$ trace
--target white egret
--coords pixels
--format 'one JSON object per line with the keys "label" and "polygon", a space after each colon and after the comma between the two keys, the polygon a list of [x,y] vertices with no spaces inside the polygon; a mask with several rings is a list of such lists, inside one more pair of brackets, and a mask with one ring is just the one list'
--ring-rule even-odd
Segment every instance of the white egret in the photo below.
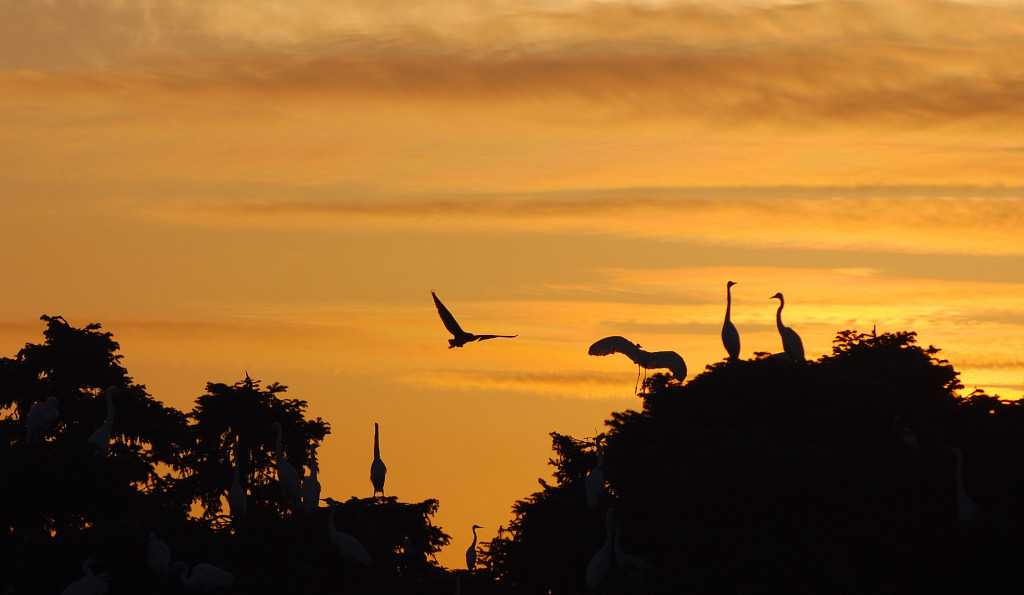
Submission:
{"label": "white egret", "polygon": [[335,517],[336,507],[338,503],[329,497],[323,500],[328,503],[330,510],[328,517],[328,528],[330,540],[335,546],[343,558],[360,564],[370,568],[372,562],[372,558],[364,546],[353,536],[337,529],[335,525]]}
{"label": "white egret", "polygon": [[513,338],[518,335],[478,335],[464,331],[447,308],[443,305],[434,292],[431,293],[439,315],[444,325],[448,331],[454,335],[454,338],[449,339],[449,348],[461,347],[467,343],[475,341],[479,341],[496,338]]}
{"label": "white egret", "polygon": [[625,355],[638,365],[638,382],[639,380],[639,368],[648,369],[669,369],[674,377],[679,381],[683,381],[687,374],[687,368],[684,360],[679,354],[673,351],[666,351],[650,352],[643,350],[639,344],[635,344],[621,336],[610,336],[597,341],[589,347],[588,354],[594,356],[603,356],[615,353],[621,353]]}
{"label": "white egret", "polygon": [[962,454],[959,448],[955,447],[950,448],[956,459],[955,477],[957,492],[957,517],[960,522],[970,522],[974,521],[978,507],[972,498],[966,493],[962,477]]}
{"label": "white egret", "polygon": [[232,573],[209,563],[201,563],[194,565],[190,572],[185,562],[177,561],[171,567],[172,571],[181,570],[180,581],[191,592],[211,592],[230,587],[234,578]]}
{"label": "white egret", "polygon": [[55,396],[50,396],[44,401],[35,403],[30,409],[26,417],[27,443],[31,445],[36,445],[42,442],[46,429],[55,421],[59,414],[59,401]]}
{"label": "white egret", "polygon": [[625,552],[621,545],[621,524],[619,519],[617,513],[613,513],[614,539],[614,559],[618,568],[635,580],[641,580],[655,569],[651,564],[639,557]]}
{"label": "white egret", "polygon": [[475,524],[472,526],[473,540],[471,545],[466,552],[466,563],[469,571],[473,571],[475,568],[477,553],[476,549],[477,545],[477,532],[476,530],[483,527]]}
{"label": "white egret", "polygon": [[605,434],[600,434],[595,438],[597,454],[597,459],[594,467],[589,470],[584,482],[584,488],[586,501],[589,508],[593,511],[597,509],[601,496],[604,492],[605,488],[604,477],[604,453],[602,443]]}
{"label": "white egret", "polygon": [[387,469],[380,456],[379,439],[379,425],[375,421],[374,441],[374,445],[373,449],[374,455],[370,470],[370,479],[374,489],[373,497],[377,497],[378,492],[382,498],[384,495],[384,488]]}
{"label": "white egret", "polygon": [[318,479],[318,462],[316,456],[316,443],[310,445],[309,475],[302,480],[301,493],[302,491],[302,510],[308,514],[317,509],[320,498],[321,489],[321,485]]}
{"label": "white egret", "polygon": [[275,462],[277,470],[279,483],[286,506],[295,511],[298,507],[302,499],[300,478],[297,471],[284,457],[281,443],[283,432],[280,422],[274,422],[271,427],[276,431],[275,446]]}
{"label": "white egret", "polygon": [[803,344],[801,339],[797,333],[790,328],[783,325],[781,318],[781,313],[784,306],[784,298],[782,293],[777,293],[768,299],[779,299],[780,303],[777,312],[777,327],[782,340],[784,352],[792,361],[801,362],[805,361]]}
{"label": "white egret", "polygon": [[115,413],[115,409],[113,401],[113,395],[120,390],[117,386],[110,386],[106,391],[105,399],[106,403],[107,411],[105,419],[102,425],[95,430],[88,439],[88,442],[92,444],[96,447],[96,456],[102,458],[106,458],[109,453],[112,426]]}
{"label": "white egret", "polygon": [[606,580],[615,564],[614,558],[615,554],[613,542],[614,538],[614,507],[609,507],[605,516],[606,535],[604,544],[592,557],[588,564],[586,571],[586,592],[594,592]]}
{"label": "white egret", "polygon": [[167,543],[158,537],[155,532],[150,532],[148,540],[147,557],[147,565],[151,573],[157,578],[161,580],[165,579],[170,568],[171,553]]}
{"label": "white egret", "polygon": [[108,588],[107,581],[108,576],[104,573],[97,575],[93,573],[90,566],[97,561],[93,558],[88,558],[83,561],[81,566],[84,576],[78,580],[68,585],[61,591],[61,595],[101,595],[107,593]]}
{"label": "white egret", "polygon": [[247,488],[242,484],[240,465],[238,458],[237,444],[234,459],[232,483],[229,490],[227,498],[229,506],[229,510],[233,524],[237,526],[243,523],[247,515]]}
{"label": "white egret", "polygon": [[729,356],[730,361],[739,359],[740,347],[740,338],[737,330],[731,319],[731,287],[738,283],[731,281],[727,281],[727,306],[721,336],[723,344]]}
{"label": "white egret", "polygon": [[919,443],[914,432],[900,422],[900,416],[894,416],[893,423],[893,431],[898,440],[912,450],[919,450]]}

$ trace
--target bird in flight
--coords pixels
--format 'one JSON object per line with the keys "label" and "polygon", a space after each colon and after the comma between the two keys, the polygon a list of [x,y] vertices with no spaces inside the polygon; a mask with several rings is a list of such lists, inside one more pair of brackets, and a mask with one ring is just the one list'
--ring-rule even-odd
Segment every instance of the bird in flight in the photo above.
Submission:
{"label": "bird in flight", "polygon": [[479,341],[496,338],[513,338],[518,335],[498,335],[492,334],[482,335],[478,335],[464,331],[457,322],[451,313],[437,297],[435,293],[431,292],[436,307],[439,315],[444,325],[448,331],[454,335],[454,338],[449,339],[449,348],[461,347],[467,343],[475,341]]}
{"label": "bird in flight", "polygon": [[638,374],[637,383],[639,383],[640,368],[647,369],[669,369],[674,377],[681,382],[686,378],[687,368],[684,360],[679,354],[673,351],[667,351],[649,352],[642,349],[640,345],[636,344],[621,336],[608,336],[591,345],[588,351],[588,355],[603,356],[615,353],[620,353],[625,355],[638,365]]}

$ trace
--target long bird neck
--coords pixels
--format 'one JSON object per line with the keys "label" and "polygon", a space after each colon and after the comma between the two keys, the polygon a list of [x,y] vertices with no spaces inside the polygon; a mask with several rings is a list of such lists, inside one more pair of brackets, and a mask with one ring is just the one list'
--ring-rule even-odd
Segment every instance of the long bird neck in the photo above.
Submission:
{"label": "long bird neck", "polygon": [[104,423],[106,425],[109,427],[112,423],[115,413],[115,408],[111,391],[107,391],[105,399],[107,408],[106,417]]}
{"label": "long bird neck", "polygon": [[785,328],[782,322],[781,315],[784,305],[784,300],[780,296],[780,304],[777,310],[776,318],[777,320],[777,326],[780,330]]}
{"label": "long bird neck", "polygon": [[283,460],[282,439],[282,430],[280,426],[276,427],[275,450],[275,456],[279,464]]}
{"label": "long bird neck", "polygon": [[375,423],[374,446],[374,458],[380,458],[379,439],[379,427]]}
{"label": "long bird neck", "polygon": [[725,320],[728,321],[730,320],[731,306],[731,286],[727,286],[727,307],[725,315]]}

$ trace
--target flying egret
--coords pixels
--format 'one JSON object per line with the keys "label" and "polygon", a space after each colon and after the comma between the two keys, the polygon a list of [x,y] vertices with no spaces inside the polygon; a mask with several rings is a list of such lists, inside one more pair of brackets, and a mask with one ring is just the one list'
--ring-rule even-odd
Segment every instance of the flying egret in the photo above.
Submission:
{"label": "flying egret", "polygon": [[27,415],[26,422],[27,435],[26,440],[28,444],[33,445],[41,443],[46,429],[55,421],[59,414],[59,401],[55,396],[50,396],[44,401],[35,403],[30,409]]}
{"label": "flying egret", "polygon": [[379,425],[375,421],[374,441],[374,445],[373,449],[374,455],[370,470],[370,479],[374,489],[373,495],[375,498],[379,492],[382,498],[384,495],[384,488],[387,469],[380,456],[379,439]]}
{"label": "flying egret", "polygon": [[61,595],[101,595],[107,593],[108,588],[107,581],[108,576],[104,573],[97,575],[93,573],[90,566],[97,561],[93,558],[88,558],[83,561],[81,566],[84,576],[78,580],[68,585],[61,591]]}
{"label": "flying egret", "polygon": [[300,479],[297,471],[284,457],[281,444],[283,432],[280,422],[274,422],[271,427],[276,431],[275,446],[275,461],[278,474],[278,479],[285,504],[293,510],[297,510],[302,498]]}
{"label": "flying egret", "polygon": [[164,580],[166,577],[170,568],[171,553],[167,543],[158,537],[155,532],[150,532],[148,540],[147,557],[147,565],[151,573],[160,580]]}
{"label": "flying egret", "polygon": [[302,481],[301,491],[302,493],[302,509],[308,514],[317,509],[320,498],[321,489],[321,485],[318,479],[318,464],[316,456],[316,443],[310,444],[310,460],[309,465],[310,473]]}
{"label": "flying egret", "polygon": [[103,424],[99,427],[89,436],[88,441],[96,447],[95,453],[97,457],[104,458],[108,457],[110,443],[112,426],[115,413],[115,409],[113,401],[113,395],[121,390],[116,386],[113,385],[107,388],[105,398],[107,410],[106,416]]}
{"label": "flying egret", "polygon": [[738,283],[731,281],[727,281],[727,307],[721,335],[723,344],[729,356],[729,359],[734,361],[739,359],[740,347],[740,338],[737,330],[735,326],[731,321],[731,287]]}
{"label": "flying egret", "polygon": [[966,493],[962,477],[962,454],[959,448],[955,447],[950,448],[956,459],[955,477],[957,492],[957,517],[960,522],[970,522],[974,520],[978,507],[972,498]]}
{"label": "flying egret", "polygon": [[588,354],[594,356],[603,356],[615,353],[621,353],[625,355],[638,365],[638,383],[640,369],[658,369],[662,368],[669,369],[677,380],[681,381],[685,379],[687,372],[687,368],[684,360],[679,354],[673,351],[666,351],[650,352],[643,350],[639,344],[635,344],[621,336],[610,336],[597,341],[589,347]]}
{"label": "flying egret", "polygon": [[584,487],[586,502],[591,511],[596,510],[601,496],[604,492],[605,488],[604,481],[604,454],[602,442],[605,437],[604,434],[600,434],[595,438],[597,454],[597,459],[594,467],[589,470],[584,482]]}
{"label": "flying egret", "polygon": [[513,338],[518,335],[478,335],[464,331],[447,308],[442,303],[437,297],[435,293],[431,292],[436,307],[442,321],[447,330],[455,336],[449,340],[449,348],[461,347],[467,343],[475,341],[479,341],[496,338]]}
{"label": "flying egret", "polygon": [[234,458],[232,483],[228,493],[228,501],[231,518],[234,525],[237,526],[243,523],[247,515],[247,489],[242,483],[240,465],[238,458],[237,445],[236,446]]}
{"label": "flying egret", "polygon": [[797,333],[790,328],[783,325],[781,318],[781,313],[784,306],[784,298],[782,293],[777,293],[768,299],[779,299],[780,303],[777,312],[777,325],[782,341],[785,354],[792,360],[798,362],[805,362],[803,343],[801,339]]}
{"label": "flying egret", "polygon": [[372,562],[372,558],[364,546],[353,536],[337,529],[335,525],[335,517],[336,507],[338,503],[329,497],[323,500],[328,503],[330,510],[328,517],[328,528],[330,541],[333,543],[343,558],[360,564],[370,568]]}
{"label": "flying egret", "polygon": [[610,574],[615,562],[614,558],[615,554],[613,543],[614,535],[614,507],[609,507],[605,516],[606,535],[604,544],[592,557],[588,564],[586,571],[586,592],[595,592]]}
{"label": "flying egret", "polygon": [[204,563],[195,564],[190,572],[185,562],[177,561],[171,567],[172,571],[181,570],[180,581],[191,592],[208,592],[228,588],[233,582],[233,574],[212,564]]}
{"label": "flying egret", "polygon": [[476,548],[477,544],[477,532],[476,530],[483,527],[475,524],[472,526],[473,540],[471,545],[466,552],[466,562],[468,570],[472,571],[475,569],[477,554]]}

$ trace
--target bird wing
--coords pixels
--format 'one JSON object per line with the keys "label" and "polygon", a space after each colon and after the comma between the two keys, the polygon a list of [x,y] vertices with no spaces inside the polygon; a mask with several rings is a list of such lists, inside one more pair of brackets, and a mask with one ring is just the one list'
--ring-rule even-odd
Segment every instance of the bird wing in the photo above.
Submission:
{"label": "bird wing", "polygon": [[677,380],[682,381],[687,376],[687,368],[684,360],[679,354],[673,351],[661,351],[651,353],[648,359],[648,368],[665,368],[669,369]]}
{"label": "bird wing", "polygon": [[496,338],[514,338],[518,336],[516,335],[475,335],[476,340],[484,340]]}
{"label": "bird wing", "polygon": [[610,336],[602,339],[591,345],[587,354],[594,356],[603,356],[615,353],[621,353],[626,355],[633,359],[633,354],[637,353],[637,346],[623,337],[619,336]]}
{"label": "bird wing", "polygon": [[435,293],[431,292],[432,297],[439,315],[446,329],[456,337],[467,333],[462,329],[450,312],[437,297]]}

